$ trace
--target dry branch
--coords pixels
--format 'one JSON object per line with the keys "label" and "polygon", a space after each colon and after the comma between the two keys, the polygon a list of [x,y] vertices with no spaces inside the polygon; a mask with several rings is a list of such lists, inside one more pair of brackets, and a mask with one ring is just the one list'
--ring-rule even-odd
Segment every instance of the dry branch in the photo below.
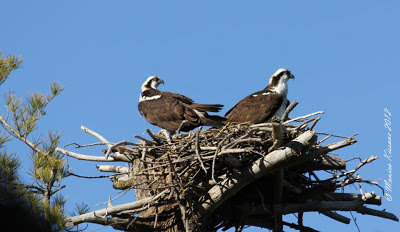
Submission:
{"label": "dry branch", "polygon": [[80,154],[75,152],[69,151],[65,149],[57,147],[56,150],[56,152],[58,152],[67,156],[75,158],[80,160],[93,161],[105,162],[116,161],[111,157],[105,158],[104,156],[100,156],[88,155]]}
{"label": "dry branch", "polygon": [[143,199],[130,203],[114,206],[99,210],[84,214],[72,217],[69,218],[67,222],[67,226],[71,226],[86,222],[91,222],[92,220],[96,221],[99,218],[103,219],[109,215],[117,214],[118,213],[129,210],[138,209],[160,198],[170,190],[165,190],[155,196],[150,197]]}
{"label": "dry branch", "polygon": [[106,172],[124,173],[128,173],[129,171],[129,167],[116,166],[112,165],[97,165],[96,167],[99,171]]}

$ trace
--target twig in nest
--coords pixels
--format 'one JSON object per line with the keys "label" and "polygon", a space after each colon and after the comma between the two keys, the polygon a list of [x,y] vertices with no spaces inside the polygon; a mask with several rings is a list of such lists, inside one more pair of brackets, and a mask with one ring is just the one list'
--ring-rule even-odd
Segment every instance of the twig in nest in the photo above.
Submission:
{"label": "twig in nest", "polygon": [[296,101],[295,101],[291,103],[286,109],[284,113],[281,118],[282,122],[285,122],[288,118],[290,112],[297,106],[298,102]]}
{"label": "twig in nest", "polygon": [[176,183],[177,181],[181,191],[182,192],[184,191],[184,187],[183,187],[181,178],[180,177],[176,171],[174,166],[170,157],[170,155],[171,154],[167,153],[167,157],[172,171],[176,179]]}
{"label": "twig in nest", "polygon": [[320,114],[324,114],[324,111],[319,111],[303,116],[299,117],[283,122],[284,125],[286,125],[292,122],[297,121],[301,121],[307,118]]}
{"label": "twig in nest", "polygon": [[222,148],[224,142],[232,137],[233,137],[234,134],[232,133],[224,137],[218,145],[216,150],[215,151],[212,164],[212,179],[215,183],[215,175],[214,177],[215,171],[215,166],[216,158],[219,153],[221,148]]}
{"label": "twig in nest", "polygon": [[161,143],[160,138],[155,135],[148,129],[146,129],[147,134],[158,144],[156,145],[160,145]]}
{"label": "twig in nest", "polygon": [[157,143],[144,138],[138,135],[134,135],[134,137],[139,139],[151,145],[159,145]]}
{"label": "twig in nest", "polygon": [[[353,170],[348,173],[354,173],[358,170],[363,166],[368,163],[372,162],[377,159],[378,159],[378,156],[374,155],[362,161],[361,162],[361,163],[357,165],[357,167]],[[347,174],[346,172],[345,174]]]}
{"label": "twig in nest", "polygon": [[202,168],[207,175],[207,171],[205,167],[201,156],[200,157],[199,148],[200,150],[199,143],[199,135],[202,128],[203,127],[199,127],[199,128],[196,133],[195,138],[196,138],[195,143],[195,152],[198,159]]}
{"label": "twig in nest", "polygon": [[310,130],[314,130],[313,129],[318,121],[322,118],[320,117],[316,117],[318,118],[314,119],[314,121],[309,128]]}
{"label": "twig in nest", "polygon": [[331,137],[333,136],[331,135],[329,135],[325,137],[324,138],[317,142],[317,144],[320,144],[325,141]]}
{"label": "twig in nest", "polygon": [[108,158],[111,153],[112,149],[114,149],[119,146],[121,145],[125,145],[127,142],[124,140],[111,146],[108,146],[108,149],[105,155],[105,158],[108,159]]}
{"label": "twig in nest", "polygon": [[293,134],[291,135],[293,135],[297,134],[300,130],[304,129],[308,123],[316,119],[312,118],[311,119],[307,119],[307,120],[303,122],[295,128],[294,129],[291,133]]}

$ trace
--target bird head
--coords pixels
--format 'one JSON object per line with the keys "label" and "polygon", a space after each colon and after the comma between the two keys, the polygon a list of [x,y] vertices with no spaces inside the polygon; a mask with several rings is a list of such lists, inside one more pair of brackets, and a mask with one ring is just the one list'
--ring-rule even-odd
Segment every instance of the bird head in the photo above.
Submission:
{"label": "bird head", "polygon": [[142,92],[143,92],[150,89],[157,89],[159,85],[160,84],[164,84],[164,81],[160,78],[156,76],[149,76],[146,81],[142,84],[141,88]]}
{"label": "bird head", "polygon": [[277,86],[279,84],[286,84],[286,82],[290,79],[295,79],[294,75],[291,74],[290,70],[286,69],[280,68],[270,77],[269,81],[269,85],[273,86]]}

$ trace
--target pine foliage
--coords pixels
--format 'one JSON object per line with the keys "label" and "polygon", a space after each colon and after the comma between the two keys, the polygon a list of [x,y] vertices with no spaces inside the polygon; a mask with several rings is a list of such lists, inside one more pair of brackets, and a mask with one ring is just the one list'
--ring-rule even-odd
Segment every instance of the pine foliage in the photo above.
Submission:
{"label": "pine foliage", "polygon": [[[0,124],[4,127],[1,128],[0,141],[0,206],[5,209],[1,213],[0,219],[7,224],[12,223],[14,231],[56,231],[64,229],[65,222],[64,207],[66,199],[57,192],[65,187],[61,183],[63,179],[68,176],[63,157],[55,152],[55,148],[57,147],[61,134],[57,133],[49,132],[46,138],[36,138],[31,133],[38,129],[38,121],[46,114],[45,107],[64,89],[57,83],[52,83],[50,87],[49,93],[35,92],[25,98],[20,97],[11,91],[5,94],[5,103],[7,114],[0,114]],[[32,165],[29,173],[32,177],[32,183],[22,183],[19,177],[21,162],[17,154],[8,154],[5,143],[14,138],[21,141],[31,149],[30,156],[32,161]],[[0,86],[9,78],[12,71],[20,67],[23,60],[21,57],[11,56],[2,56],[0,52]]]}

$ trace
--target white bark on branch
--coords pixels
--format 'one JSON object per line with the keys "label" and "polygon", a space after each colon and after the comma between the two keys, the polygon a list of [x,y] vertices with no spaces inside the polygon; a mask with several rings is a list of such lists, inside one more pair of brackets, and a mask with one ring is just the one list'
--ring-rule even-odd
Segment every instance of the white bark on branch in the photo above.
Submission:
{"label": "white bark on branch", "polygon": [[303,120],[310,117],[321,114],[324,114],[324,111],[319,111],[303,116],[299,117],[283,122],[284,125],[286,125],[292,122],[297,121]]}
{"label": "white bark on branch", "polygon": [[96,132],[82,125],[81,128],[84,132],[89,134],[99,139],[99,140],[107,145],[107,147],[110,147],[111,145],[111,143],[106,139],[102,136]]}
{"label": "white bark on branch", "polygon": [[108,172],[125,173],[129,173],[129,167],[118,166],[110,165],[96,165],[96,168],[100,171],[104,172]]}
{"label": "white bark on branch", "polygon": [[110,215],[118,213],[129,210],[138,209],[160,198],[170,190],[168,189],[167,189],[155,196],[149,197],[133,202],[125,204],[118,205],[106,208],[91,212],[76,216],[68,218],[66,226],[69,227],[80,224],[80,223],[96,221],[100,218],[104,218],[104,220],[107,215]]}
{"label": "white bark on branch", "polygon": [[288,144],[283,149],[274,151],[270,153],[266,156],[255,161],[251,166],[246,168],[239,173],[227,178],[209,190],[207,194],[201,197],[197,206],[199,216],[203,216],[212,212],[226,200],[228,199],[241,189],[250,183],[259,178],[272,171],[274,171],[278,168],[283,166],[288,163],[291,159],[299,154],[313,139],[315,133],[312,131],[307,131]]}
{"label": "white bark on branch", "polygon": [[71,157],[81,160],[94,161],[102,162],[106,162],[115,161],[113,157],[108,157],[107,160],[104,156],[100,156],[86,155],[77,153],[61,148],[57,147],[55,150],[55,151],[65,155]]}

